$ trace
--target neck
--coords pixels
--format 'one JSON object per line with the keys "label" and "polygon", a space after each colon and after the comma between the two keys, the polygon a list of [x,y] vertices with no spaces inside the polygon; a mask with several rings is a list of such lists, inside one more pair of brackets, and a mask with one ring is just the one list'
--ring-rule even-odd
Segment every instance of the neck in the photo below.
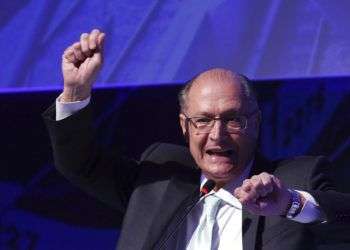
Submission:
{"label": "neck", "polygon": [[216,186],[214,188],[215,193],[216,192],[223,187],[224,187],[227,182],[216,182]]}

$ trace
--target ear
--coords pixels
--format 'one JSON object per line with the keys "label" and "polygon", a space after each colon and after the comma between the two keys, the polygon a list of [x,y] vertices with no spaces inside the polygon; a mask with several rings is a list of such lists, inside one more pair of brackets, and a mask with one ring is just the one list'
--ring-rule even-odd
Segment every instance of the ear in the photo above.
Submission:
{"label": "ear", "polygon": [[186,120],[186,116],[185,118],[184,114],[180,113],[179,116],[179,120],[182,131],[183,134],[186,141],[187,143],[188,141],[188,124]]}
{"label": "ear", "polygon": [[180,113],[179,116],[179,120],[183,135],[185,136],[187,133],[186,118],[184,115],[185,114]]}

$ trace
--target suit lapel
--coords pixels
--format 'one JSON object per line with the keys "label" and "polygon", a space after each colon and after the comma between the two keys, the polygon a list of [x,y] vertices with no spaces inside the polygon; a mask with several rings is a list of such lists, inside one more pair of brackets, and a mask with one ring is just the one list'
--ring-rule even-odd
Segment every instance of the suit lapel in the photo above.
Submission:
{"label": "suit lapel", "polygon": [[243,245],[243,250],[251,250],[255,249],[257,234],[259,222],[260,217],[256,215],[251,214],[244,209],[242,215],[242,225]]}
{"label": "suit lapel", "polygon": [[176,231],[184,219],[184,218],[192,206],[197,202],[199,195],[200,173],[198,170],[192,170],[192,172],[186,171],[186,173],[177,174],[172,177],[170,181],[167,189],[163,196],[158,215],[152,224],[152,232],[146,242],[151,242],[153,246],[146,247],[145,249],[168,249],[171,245],[171,241],[174,237]]}
{"label": "suit lapel", "polygon": [[[243,250],[252,250],[256,248],[256,244],[261,244],[258,242],[258,231],[262,230],[264,218],[260,216],[249,213],[246,209],[243,209],[242,216],[242,226],[243,246]],[[272,173],[273,167],[271,163],[259,154],[257,154],[253,164],[251,172],[249,176],[250,177],[254,175],[260,174],[261,172],[265,172]]]}
{"label": "suit lapel", "polygon": [[[194,204],[198,201],[200,178],[200,171],[191,169],[190,171],[184,171],[175,175],[171,178],[162,198],[160,200],[159,210],[157,210],[156,215],[145,241],[143,249],[171,249],[176,230],[178,230],[179,224],[183,223],[183,219]],[[242,219],[243,250],[250,250],[255,249],[256,244],[258,243],[257,234],[263,221],[263,218],[252,214],[243,209]],[[266,171],[271,173],[271,163],[257,154],[250,176]]]}

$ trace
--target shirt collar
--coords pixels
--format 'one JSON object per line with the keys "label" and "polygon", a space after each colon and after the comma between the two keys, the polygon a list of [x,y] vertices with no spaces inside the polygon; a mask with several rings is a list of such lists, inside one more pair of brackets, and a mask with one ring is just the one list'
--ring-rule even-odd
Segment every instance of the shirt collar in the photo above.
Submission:
{"label": "shirt collar", "polygon": [[[247,178],[248,178],[250,172],[254,161],[254,159],[249,162],[247,166],[239,177],[228,182],[224,187],[220,189],[216,192],[213,190],[208,194],[204,196],[201,200],[206,196],[215,194],[218,197],[224,201],[229,205],[237,208],[242,209],[242,205],[241,204],[237,198],[233,196],[233,193],[236,188],[242,185],[243,181]],[[201,175],[201,187],[204,185],[207,180],[207,179],[202,173]]]}

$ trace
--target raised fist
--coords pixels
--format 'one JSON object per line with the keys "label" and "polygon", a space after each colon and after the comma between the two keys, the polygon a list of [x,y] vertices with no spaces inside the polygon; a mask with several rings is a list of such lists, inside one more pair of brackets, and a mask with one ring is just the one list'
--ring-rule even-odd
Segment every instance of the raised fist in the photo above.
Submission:
{"label": "raised fist", "polygon": [[[286,215],[288,207],[290,206],[291,200],[291,195],[287,188],[283,185],[281,181],[276,177],[264,172],[260,174],[252,176],[251,178],[244,180],[242,186],[236,188],[234,192],[234,196],[242,203],[243,207],[253,214],[266,216],[277,215]],[[301,202],[304,202],[303,198]]]}
{"label": "raised fist", "polygon": [[62,69],[64,81],[64,88],[61,97],[61,102],[67,102],[80,101],[90,96],[92,86],[102,64],[103,58],[102,52],[105,34],[97,29],[93,29],[90,33],[83,33],[80,37],[80,41],[73,44],[65,50],[62,56]]}

